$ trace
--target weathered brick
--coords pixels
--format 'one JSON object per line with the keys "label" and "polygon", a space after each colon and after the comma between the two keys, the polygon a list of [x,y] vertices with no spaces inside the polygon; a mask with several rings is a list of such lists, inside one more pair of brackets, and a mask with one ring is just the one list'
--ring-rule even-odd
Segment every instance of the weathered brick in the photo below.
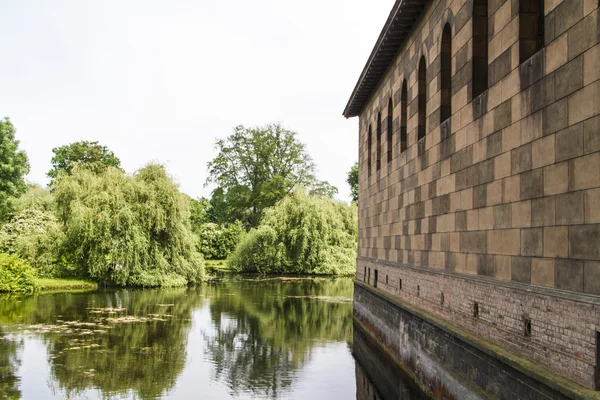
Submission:
{"label": "weathered brick", "polygon": [[571,258],[592,260],[600,260],[600,225],[596,224],[591,225],[569,226],[569,255]]}
{"label": "weathered brick", "polygon": [[532,228],[530,229],[522,229],[521,234],[521,255],[526,256],[534,256],[541,257],[543,254],[543,228]]}
{"label": "weathered brick", "polygon": [[524,283],[531,283],[531,258],[525,257],[513,257],[511,264],[511,279],[514,281]]}
{"label": "weathered brick", "polygon": [[556,225],[563,225],[580,224],[584,223],[584,209],[583,192],[574,192],[572,193],[567,193],[556,196]]}

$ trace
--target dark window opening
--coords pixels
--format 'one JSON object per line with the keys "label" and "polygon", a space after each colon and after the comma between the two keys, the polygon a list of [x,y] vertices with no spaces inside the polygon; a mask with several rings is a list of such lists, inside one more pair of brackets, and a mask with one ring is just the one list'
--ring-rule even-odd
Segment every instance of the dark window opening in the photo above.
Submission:
{"label": "dark window opening", "polygon": [[440,121],[441,123],[447,120],[451,115],[451,68],[452,46],[451,29],[449,24],[446,24],[443,31],[442,37],[440,61],[441,63],[441,92],[440,115]]}
{"label": "dark window opening", "polygon": [[378,278],[378,271],[376,268],[374,271],[374,287],[377,288]]}
{"label": "dark window opening", "polygon": [[382,141],[381,120],[381,113],[378,113],[377,120],[376,134],[377,136],[376,141],[377,139],[376,150],[376,165],[377,171],[379,171],[381,167],[382,145]]}
{"label": "dark window opening", "polygon": [[369,267],[368,270],[367,283],[370,284],[370,280],[371,270]]}
{"label": "dark window opening", "polygon": [[392,98],[390,98],[388,104],[387,130],[387,137],[388,155],[387,160],[388,158],[388,163],[391,163],[393,158],[393,107]]}
{"label": "dark window opening", "polygon": [[372,149],[372,130],[371,125],[369,125],[367,142],[368,146],[367,162],[368,168],[368,176],[370,176],[372,172],[372,161],[371,157]]}
{"label": "dark window opening", "polygon": [[475,0],[473,7],[473,37],[472,82],[472,98],[475,98],[488,89],[488,0]]}
{"label": "dark window opening", "polygon": [[408,98],[407,87],[407,83],[406,78],[403,82],[401,92],[401,110],[400,133],[400,142],[401,152],[406,151],[408,147],[407,126],[407,108]]}
{"label": "dark window opening", "polygon": [[426,95],[426,65],[425,58],[426,57],[422,56],[419,63],[418,78],[418,141],[425,137],[426,133],[426,104],[427,100]]}
{"label": "dark window opening", "polygon": [[479,303],[475,302],[474,301],[473,312],[473,317],[477,319],[479,318]]}
{"label": "dark window opening", "polygon": [[389,283],[388,278],[389,278],[387,274],[386,277],[386,285],[390,284]]}
{"label": "dark window opening", "polygon": [[532,334],[531,319],[529,318],[524,318],[524,336],[529,338]]}
{"label": "dark window opening", "polygon": [[364,270],[363,281],[366,281],[367,277],[367,267],[364,267]]}
{"label": "dark window opening", "polygon": [[417,297],[420,297],[420,285],[417,285]]}
{"label": "dark window opening", "polygon": [[529,1],[519,1],[519,47],[520,63],[522,63],[531,57],[544,46],[544,0],[533,0]]}
{"label": "dark window opening", "polygon": [[402,290],[402,279],[399,279],[399,290]]}
{"label": "dark window opening", "polygon": [[442,292],[440,296],[440,302],[441,306],[444,306],[445,300],[444,293]]}

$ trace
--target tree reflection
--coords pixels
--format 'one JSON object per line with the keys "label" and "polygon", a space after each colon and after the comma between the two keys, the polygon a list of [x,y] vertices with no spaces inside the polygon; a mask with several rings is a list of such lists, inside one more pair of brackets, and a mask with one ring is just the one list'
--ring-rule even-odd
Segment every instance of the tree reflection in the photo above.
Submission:
{"label": "tree reflection", "polygon": [[0,399],[5,400],[21,399],[21,393],[19,389],[20,380],[17,374],[20,365],[20,361],[18,354],[20,343],[6,336],[4,332],[0,328]]}
{"label": "tree reflection", "polygon": [[[103,292],[82,295],[68,294],[61,296],[42,296],[27,298],[20,307],[28,313],[13,315],[13,319],[25,324],[46,324],[50,321],[56,323],[43,329],[54,384],[70,397],[76,396],[86,389],[99,388],[105,396],[132,394],[144,399],[156,398],[173,388],[178,377],[185,365],[187,336],[191,325],[191,312],[202,304],[203,298],[197,289],[173,289]],[[155,316],[153,320],[123,323],[106,323],[106,317],[117,318],[119,314],[94,313],[89,310],[94,307],[101,308],[126,308],[128,314],[145,318],[149,315]],[[29,306],[32,301],[36,307]]]}
{"label": "tree reflection", "polygon": [[351,300],[352,296],[352,281],[347,279],[305,279],[301,280],[267,280],[243,283],[231,281],[209,287],[210,309],[214,330],[204,332],[208,353],[215,366],[215,378],[226,382],[234,394],[246,391],[263,396],[278,397],[292,382],[295,374],[310,358],[314,347],[327,342],[352,342]]}

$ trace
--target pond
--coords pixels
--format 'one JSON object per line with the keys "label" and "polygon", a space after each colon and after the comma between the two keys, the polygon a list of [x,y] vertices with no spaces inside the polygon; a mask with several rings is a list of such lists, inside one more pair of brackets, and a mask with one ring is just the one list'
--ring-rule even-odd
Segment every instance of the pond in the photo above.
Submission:
{"label": "pond", "polygon": [[[252,398],[304,399],[423,398],[377,355],[356,331],[353,335],[352,312],[352,279],[232,278],[195,287],[153,290],[100,290],[91,292],[46,294],[30,297],[0,297],[0,399],[99,398],[247,399]],[[363,355],[364,363],[356,362],[352,354]],[[353,342],[360,347],[353,350]]]}

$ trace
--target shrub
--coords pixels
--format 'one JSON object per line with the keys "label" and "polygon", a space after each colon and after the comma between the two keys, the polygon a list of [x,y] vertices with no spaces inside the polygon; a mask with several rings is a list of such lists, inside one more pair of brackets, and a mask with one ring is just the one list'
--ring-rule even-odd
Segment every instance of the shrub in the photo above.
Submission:
{"label": "shrub", "polygon": [[285,198],[267,212],[259,227],[250,231],[241,241],[230,258],[229,264],[233,269],[244,272],[307,274],[350,275],[355,271],[357,240],[357,213],[356,206],[325,198],[309,197],[304,190],[296,190],[293,195]]}
{"label": "shrub", "polygon": [[125,286],[170,286],[203,280],[204,266],[202,256],[195,251],[194,237],[190,228],[189,202],[160,165],[151,164],[141,169],[132,176],[124,174],[120,169],[108,167],[97,175],[88,169],[75,166],[70,175],[62,174],[53,183],[59,221],[63,224],[64,238],[61,255],[86,275],[106,284]]}
{"label": "shrub", "polygon": [[22,259],[17,256],[4,253],[0,253],[0,292],[30,293],[37,290],[37,285],[35,280],[36,276],[35,270],[30,266],[28,262]]}
{"label": "shrub", "polygon": [[197,247],[205,259],[220,260],[226,259],[233,251],[241,239],[244,232],[243,224],[239,221],[225,226],[212,223],[205,223],[199,228]]}
{"label": "shrub", "polygon": [[11,254],[15,254],[28,261],[30,265],[34,267],[40,276],[55,276],[60,275],[58,264],[57,255],[58,247],[61,241],[61,234],[58,222],[54,216],[50,213],[32,209],[20,211],[9,223],[5,224],[0,230],[0,251]]}

